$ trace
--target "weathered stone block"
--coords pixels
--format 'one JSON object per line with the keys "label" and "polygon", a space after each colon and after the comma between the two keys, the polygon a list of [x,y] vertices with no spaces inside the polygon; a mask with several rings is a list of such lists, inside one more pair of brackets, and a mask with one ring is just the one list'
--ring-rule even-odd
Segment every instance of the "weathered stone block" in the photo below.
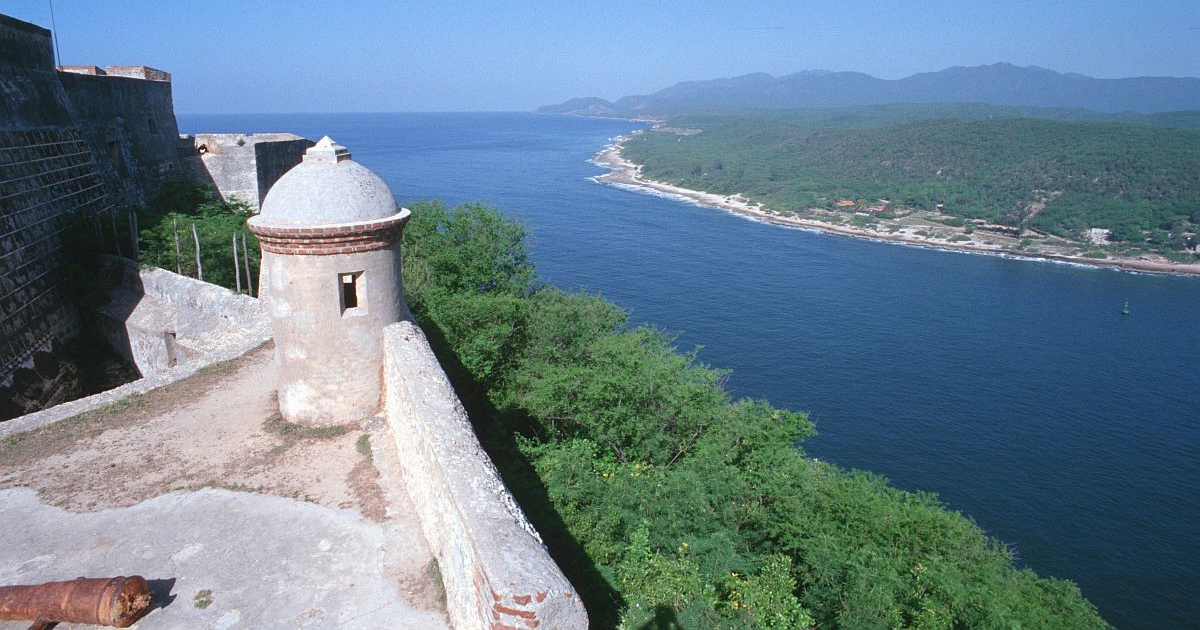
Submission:
{"label": "weathered stone block", "polygon": [[386,413],[399,451],[408,491],[417,508],[424,533],[438,559],[447,595],[447,608],[454,626],[460,628],[508,628],[579,629],[588,627],[587,613],[577,593],[547,552],[536,530],[530,524],[477,439],[465,411],[420,328],[406,320],[388,327],[385,333]]}

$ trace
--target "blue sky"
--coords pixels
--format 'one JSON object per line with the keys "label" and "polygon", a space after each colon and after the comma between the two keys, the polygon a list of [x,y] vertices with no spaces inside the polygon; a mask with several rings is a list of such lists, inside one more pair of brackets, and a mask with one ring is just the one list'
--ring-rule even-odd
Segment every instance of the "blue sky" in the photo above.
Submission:
{"label": "blue sky", "polygon": [[[1003,61],[1101,77],[1142,76],[1200,76],[1200,1],[1023,0],[882,2],[797,0],[783,2],[568,0],[533,2],[457,0],[410,2],[227,0],[57,0],[54,7],[64,64],[150,65],[173,73],[176,110],[183,113],[523,110],[577,96],[617,97],[654,91],[680,81],[762,72],[780,75],[807,69],[857,70],[886,79],[958,65],[980,65]],[[48,0],[0,0],[0,12],[50,28]]]}

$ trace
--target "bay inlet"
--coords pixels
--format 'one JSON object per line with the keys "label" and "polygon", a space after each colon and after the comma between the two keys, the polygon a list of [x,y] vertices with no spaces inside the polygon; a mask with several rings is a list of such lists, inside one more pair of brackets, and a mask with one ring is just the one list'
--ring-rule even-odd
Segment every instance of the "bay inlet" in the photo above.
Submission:
{"label": "bay inlet", "polygon": [[1109,622],[1128,628],[1188,627],[1200,619],[1200,603],[1193,597],[1200,573],[1193,560],[1200,556],[1200,333],[1200,278],[1141,274],[891,245],[770,225],[669,198],[639,194],[591,181],[606,170],[587,161],[611,138],[647,126],[627,121],[508,113],[180,116],[181,131],[242,133],[288,131],[316,139],[328,133],[386,181],[401,201],[489,202],[525,222],[533,238],[533,254],[542,280],[565,288],[598,292],[631,311],[633,319],[677,331],[680,348],[699,347],[702,361],[734,370],[729,383],[736,396],[764,397],[776,405],[810,412],[820,434],[801,446],[814,457],[887,476],[900,488],[933,492],[1010,546],[1022,566],[1077,582]]}

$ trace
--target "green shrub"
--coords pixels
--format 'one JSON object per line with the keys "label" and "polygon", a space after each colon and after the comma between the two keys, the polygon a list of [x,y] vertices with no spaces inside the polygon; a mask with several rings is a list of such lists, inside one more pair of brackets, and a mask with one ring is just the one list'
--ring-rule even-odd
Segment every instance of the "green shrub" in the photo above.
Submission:
{"label": "green shrub", "polygon": [[468,405],[486,448],[585,601],[595,627],[778,628],[835,627],[1020,627],[1091,628],[1105,625],[1074,585],[1013,568],[1011,553],[960,514],[945,509],[933,496],[897,491],[876,475],[841,469],[806,457],[799,444],[814,431],[805,414],[776,409],[763,400],[732,400],[723,386],[727,373],[698,363],[695,354],[678,352],[670,335],[646,326],[630,327],[625,312],[596,296],[572,294],[535,284],[520,226],[479,205],[448,209],[437,203],[416,205],[404,238],[406,295]]}
{"label": "green shrub", "polygon": [[[237,287],[239,279],[245,289],[246,270],[241,268],[248,259],[250,266],[250,279],[257,284],[260,261],[260,247],[258,241],[245,225],[253,210],[242,201],[227,202],[219,200],[212,188],[179,182],[166,185],[149,207],[138,209],[140,262],[194,277],[199,277],[196,261],[197,239],[199,243],[200,265],[205,281],[232,289]],[[233,237],[236,232],[239,239],[238,252],[233,251]],[[235,265],[232,257],[236,252],[239,277],[234,279]],[[240,243],[242,238],[247,239],[244,251]]]}

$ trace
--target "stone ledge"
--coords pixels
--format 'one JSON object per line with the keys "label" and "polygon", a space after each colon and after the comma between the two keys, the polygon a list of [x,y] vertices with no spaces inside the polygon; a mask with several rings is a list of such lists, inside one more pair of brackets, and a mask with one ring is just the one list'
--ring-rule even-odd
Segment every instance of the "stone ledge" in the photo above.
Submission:
{"label": "stone ledge", "polygon": [[447,597],[447,609],[454,626],[459,628],[576,629],[589,627],[586,610],[571,584],[550,557],[539,536],[501,480],[497,470],[477,440],[466,413],[420,328],[408,321],[390,325],[385,331],[385,377],[387,418],[397,443],[406,486],[415,504],[422,529],[439,562]]}

